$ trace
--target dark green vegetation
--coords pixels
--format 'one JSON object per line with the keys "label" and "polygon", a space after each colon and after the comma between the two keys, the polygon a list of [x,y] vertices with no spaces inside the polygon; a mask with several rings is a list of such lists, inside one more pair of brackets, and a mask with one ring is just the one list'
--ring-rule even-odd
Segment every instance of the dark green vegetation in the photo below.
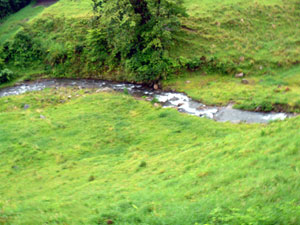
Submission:
{"label": "dark green vegetation", "polygon": [[[154,108],[150,103],[136,100],[124,94],[108,93],[89,94],[77,89],[60,89],[28,94],[16,97],[7,97],[0,99],[1,108],[0,117],[0,139],[1,143],[0,156],[0,222],[6,224],[106,224],[110,219],[116,224],[267,224],[300,224],[299,190],[300,148],[299,117],[282,122],[275,122],[268,125],[255,125],[220,123],[179,113],[173,109]],[[25,104],[29,105],[28,109],[24,109]]]}
{"label": "dark green vegetation", "polygon": [[0,84],[3,83],[5,83],[13,79],[13,72],[10,70],[6,68],[5,67],[3,62],[0,57]]}
{"label": "dark green vegetation", "polygon": [[0,3],[0,19],[2,19],[12,13],[16,12],[21,9],[25,6],[29,4],[32,1],[30,0],[1,0]]}
{"label": "dark green vegetation", "polygon": [[181,25],[179,17],[186,15],[185,11],[180,0],[175,0],[171,1],[167,0],[138,0],[121,1],[117,0],[107,1],[100,0],[95,2],[94,7],[97,16],[97,26],[90,33],[89,40],[97,61],[101,64],[109,66],[111,69],[121,65],[127,73],[132,74],[134,80],[148,82],[157,81],[169,75],[172,68],[172,60],[168,51],[173,44],[174,34],[179,31]]}

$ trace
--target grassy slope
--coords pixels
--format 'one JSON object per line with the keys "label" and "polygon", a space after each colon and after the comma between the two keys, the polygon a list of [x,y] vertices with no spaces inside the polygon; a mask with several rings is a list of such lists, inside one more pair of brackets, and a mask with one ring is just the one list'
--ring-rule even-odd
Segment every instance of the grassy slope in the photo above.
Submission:
{"label": "grassy slope", "polygon": [[69,0],[61,0],[44,10],[44,11],[40,16],[40,17],[44,17],[49,15],[58,16],[63,16],[67,18],[71,18],[86,17],[92,15],[92,1],[90,0],[83,0],[79,1]]}
{"label": "grassy slope", "polygon": [[[188,44],[176,50],[178,56],[213,56],[226,63],[232,63],[232,66],[249,74],[257,74],[261,66],[264,68],[261,72],[270,71],[269,67],[286,66],[290,66],[294,63],[300,60],[300,47],[299,43],[300,29],[300,0],[281,0],[261,1],[251,0],[247,1],[239,0],[214,1],[206,0],[186,0],[188,11],[191,17],[184,21],[185,25],[192,30],[187,31],[188,36],[183,37]],[[244,56],[244,60],[239,59]]]}
{"label": "grassy slope", "polygon": [[29,23],[34,19],[38,19],[45,18],[52,16],[70,18],[82,18],[90,16],[92,14],[91,7],[91,1],[89,0],[76,1],[68,0],[60,0],[60,1],[48,7],[40,6],[35,6],[33,3],[14,14],[13,14],[1,21],[0,26],[0,43],[11,40],[16,33],[22,26],[22,24]]}
{"label": "grassy slope", "polygon": [[[170,88],[186,92],[194,98],[209,104],[225,105],[232,101],[237,103],[236,107],[251,110],[259,109],[274,110],[300,111],[299,97],[300,93],[299,85],[300,75],[299,66],[293,67],[300,62],[300,4],[299,0],[245,1],[237,0],[215,1],[204,0],[200,1],[186,0],[186,4],[191,17],[185,21],[187,35],[182,38],[187,43],[175,52],[178,56],[193,57],[208,56],[217,58],[225,64],[225,68],[229,70],[233,68],[247,75],[245,79],[249,80],[251,85],[242,85],[240,79],[233,79],[233,75],[220,77],[220,73],[213,72],[211,76],[202,76],[203,72],[184,73],[164,83],[165,88]],[[291,90],[286,93],[287,86]],[[190,83],[185,83],[188,79]]]}
{"label": "grassy slope", "polygon": [[[54,17],[75,18],[81,18],[88,17],[92,14],[91,7],[91,1],[89,0],[76,1],[68,0],[60,0],[60,1],[48,7],[40,6],[35,6],[34,3],[24,8],[17,13],[13,14],[1,21],[0,26],[0,43],[11,40],[15,34],[19,31],[23,24],[30,24],[32,20],[36,19],[36,20],[44,18],[51,17],[56,16]],[[45,42],[49,41],[45,37]],[[61,32],[61,30],[56,32]]]}
{"label": "grassy slope", "polygon": [[[136,100],[126,95],[110,93],[88,94],[81,90],[60,89],[27,94],[23,96],[0,98],[0,143],[0,224],[106,224],[108,220],[112,220],[117,224],[280,224],[300,224],[299,190],[300,148],[299,117],[282,122],[275,122],[268,125],[255,125],[220,123],[179,113],[172,109],[153,108],[149,103]],[[24,104],[30,104],[30,109],[23,110]],[[45,120],[39,117],[44,114]],[[70,94],[75,97],[68,98]]]}
{"label": "grassy slope", "polygon": [[10,40],[18,31],[22,26],[22,25],[26,23],[34,18],[43,11],[44,7],[43,6],[33,7],[34,4],[30,4],[30,5],[22,9],[18,12],[9,16],[1,21],[0,26],[0,43],[4,43],[6,41]]}
{"label": "grassy slope", "polygon": [[61,0],[50,7],[38,6],[34,6],[34,3],[24,8],[17,13],[13,14],[1,21],[0,26],[0,43],[11,40],[16,33],[22,26],[22,25],[31,21],[34,19],[42,18],[50,16],[62,16],[68,18],[72,18],[85,17],[92,13],[91,10],[91,1],[89,0],[76,1],[68,0]]}
{"label": "grassy slope", "polygon": [[[300,224],[299,176],[300,120],[296,118],[264,125],[242,125],[225,124],[181,114],[173,110],[154,108],[148,103],[135,100],[129,96],[118,94],[88,94],[78,90],[62,89],[0,99],[0,224],[106,224],[109,218],[117,224],[243,224]],[[299,33],[296,0],[251,1],[233,0],[219,1],[197,0],[186,0],[186,4],[192,17],[185,21],[187,36],[181,38],[186,44],[173,53],[184,57],[213,56],[229,62],[248,75],[249,85],[241,85],[238,79],[217,74],[201,76],[202,72],[187,73],[183,76],[166,82],[165,86],[186,92],[195,98],[211,104],[225,104],[229,101],[235,101],[241,107],[253,109],[260,105],[269,105],[275,102],[293,107],[299,103],[299,66],[282,73],[299,58]],[[85,18],[90,14],[89,1],[61,0],[56,4],[44,10],[27,8],[10,17],[0,27],[1,40],[10,39],[19,27],[19,22],[28,17],[28,11],[36,18],[45,18],[53,16],[76,18]],[[77,37],[71,38],[73,26],[64,25],[54,33],[45,33],[45,39],[49,47],[60,49],[52,44],[52,39],[65,36],[75,42]],[[23,109],[24,104],[30,104],[28,111]],[[276,69],[278,63],[285,68]],[[262,70],[255,71],[262,65]],[[246,60],[240,61],[242,55]],[[290,91],[284,91],[288,86]]]}

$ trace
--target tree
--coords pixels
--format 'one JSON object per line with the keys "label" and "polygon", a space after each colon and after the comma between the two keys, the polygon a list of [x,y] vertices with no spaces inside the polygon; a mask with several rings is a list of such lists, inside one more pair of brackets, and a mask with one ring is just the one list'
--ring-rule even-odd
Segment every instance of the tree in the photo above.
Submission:
{"label": "tree", "polygon": [[102,60],[111,67],[122,65],[126,71],[133,74],[135,80],[140,81],[155,81],[164,77],[170,72],[171,60],[168,50],[172,46],[175,33],[179,31],[181,25],[179,17],[186,16],[185,10],[182,6],[182,0],[93,0],[93,5],[97,20],[97,25],[96,30],[91,31],[90,40],[93,43],[98,43],[105,45],[106,53],[108,53],[108,57]]}

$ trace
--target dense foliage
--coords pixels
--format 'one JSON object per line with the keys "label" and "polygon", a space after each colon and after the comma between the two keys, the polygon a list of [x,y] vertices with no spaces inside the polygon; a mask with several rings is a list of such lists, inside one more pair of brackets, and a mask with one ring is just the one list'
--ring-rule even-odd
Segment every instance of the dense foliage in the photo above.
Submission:
{"label": "dense foliage", "polygon": [[[4,61],[1,57],[0,60],[0,84],[8,81],[12,79],[13,79],[13,72],[5,67]],[[0,52],[2,51],[0,48]]]}
{"label": "dense foliage", "polygon": [[10,14],[19,10],[30,3],[32,1],[30,0],[0,0],[0,19],[1,19]]}
{"label": "dense foliage", "polygon": [[94,0],[94,10],[97,15],[97,27],[90,32],[89,39],[90,43],[96,46],[98,56],[97,60],[107,64],[112,68],[121,65],[125,68],[126,72],[132,73],[137,80],[146,81],[157,80],[166,76],[170,71],[170,67],[172,63],[168,50],[173,43],[174,35],[179,29],[181,25],[179,19],[180,16],[186,16],[181,0],[143,0],[139,1],[133,0],[114,0],[110,1],[102,0]]}

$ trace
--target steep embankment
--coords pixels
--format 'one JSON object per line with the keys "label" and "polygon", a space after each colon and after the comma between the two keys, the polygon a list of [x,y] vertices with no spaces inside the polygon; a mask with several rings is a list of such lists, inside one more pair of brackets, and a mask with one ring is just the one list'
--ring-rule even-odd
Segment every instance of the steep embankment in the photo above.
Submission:
{"label": "steep embankment", "polygon": [[136,100],[124,94],[108,93],[88,93],[84,90],[72,89],[55,89],[20,96],[1,98],[0,126],[0,222],[6,224],[106,224],[111,221],[115,224],[212,224],[299,224],[300,218],[299,178],[300,120],[296,118],[267,125],[238,125],[218,123],[210,120],[181,114],[172,109],[153,108],[149,103]]}

